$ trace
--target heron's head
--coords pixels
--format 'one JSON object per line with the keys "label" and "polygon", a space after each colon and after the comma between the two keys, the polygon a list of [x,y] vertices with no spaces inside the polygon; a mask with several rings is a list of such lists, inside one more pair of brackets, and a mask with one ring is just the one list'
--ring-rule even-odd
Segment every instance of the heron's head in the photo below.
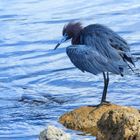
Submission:
{"label": "heron's head", "polygon": [[79,34],[79,33],[82,29],[83,28],[81,23],[79,22],[71,22],[69,23],[63,27],[62,35],[63,35],[61,40],[59,42],[54,49],[55,49],[62,43],[73,38]]}

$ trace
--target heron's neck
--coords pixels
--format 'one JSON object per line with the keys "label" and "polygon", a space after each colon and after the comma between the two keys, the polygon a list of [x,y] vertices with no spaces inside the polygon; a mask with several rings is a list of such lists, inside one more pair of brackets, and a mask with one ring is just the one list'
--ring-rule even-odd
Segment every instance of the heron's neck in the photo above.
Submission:
{"label": "heron's neck", "polygon": [[80,44],[80,32],[76,34],[72,37],[72,42],[71,40],[72,45],[76,45]]}

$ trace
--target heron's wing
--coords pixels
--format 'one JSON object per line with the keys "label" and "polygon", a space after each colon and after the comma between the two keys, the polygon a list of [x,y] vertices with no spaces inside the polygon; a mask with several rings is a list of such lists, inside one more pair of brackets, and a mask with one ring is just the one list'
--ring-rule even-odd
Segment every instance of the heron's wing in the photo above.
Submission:
{"label": "heron's wing", "polygon": [[[115,32],[109,28],[103,25],[97,24],[94,24],[90,25],[84,28],[83,33],[84,38],[86,35],[87,37],[87,32],[90,37],[91,35],[91,39],[94,35],[95,39],[97,39],[95,38],[101,37],[101,39],[103,38],[107,40],[112,47],[119,50],[127,52],[128,51],[130,51],[130,48],[125,40],[121,37]],[[93,40],[95,41],[97,40]]]}
{"label": "heron's wing", "polygon": [[[124,59],[129,62],[133,64],[133,62],[132,57],[130,53],[130,49],[126,41],[122,38],[116,33],[110,29],[102,25],[97,24],[93,24],[86,27],[84,29],[81,36],[81,40],[82,44],[88,45],[93,47],[94,50],[97,51],[105,57],[116,60],[114,59],[118,58],[118,54],[119,55]],[[120,51],[123,52],[121,56],[119,53]]]}
{"label": "heron's wing", "polygon": [[120,68],[122,68],[123,69],[126,65],[123,61],[119,60],[114,63],[111,59],[108,59],[100,54],[96,51],[91,48],[90,46],[82,45],[74,45],[76,46],[71,46],[67,47],[66,51],[72,63],[83,72],[86,71],[91,73],[96,74],[107,71],[110,72],[117,74],[121,74],[121,72],[122,72]]}

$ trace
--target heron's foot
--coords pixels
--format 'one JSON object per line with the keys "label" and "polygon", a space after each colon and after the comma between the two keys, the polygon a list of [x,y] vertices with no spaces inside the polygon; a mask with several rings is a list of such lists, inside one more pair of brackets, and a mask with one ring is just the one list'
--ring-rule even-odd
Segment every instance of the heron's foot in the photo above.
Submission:
{"label": "heron's foot", "polygon": [[112,103],[108,101],[102,101],[99,105],[99,106],[106,105],[110,105]]}
{"label": "heron's foot", "polygon": [[105,105],[103,104],[107,105],[112,103],[111,102],[104,100],[106,101],[101,101],[100,105],[101,104]]}
{"label": "heron's foot", "polygon": [[104,105],[108,105],[108,107],[111,103],[108,101],[103,101],[99,104],[95,105],[88,105],[88,107],[100,107]]}

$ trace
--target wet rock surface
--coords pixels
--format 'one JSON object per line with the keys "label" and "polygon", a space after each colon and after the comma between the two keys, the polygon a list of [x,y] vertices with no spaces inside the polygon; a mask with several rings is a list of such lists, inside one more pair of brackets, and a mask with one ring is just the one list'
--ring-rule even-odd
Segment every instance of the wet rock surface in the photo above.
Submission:
{"label": "wet rock surface", "polygon": [[59,122],[63,124],[66,127],[71,129],[78,130],[88,133],[90,133],[98,138],[96,139],[99,140],[140,140],[140,114],[138,110],[134,108],[130,107],[121,106],[112,104],[108,104],[98,107],[89,107],[87,106],[81,107],[70,112],[66,113],[60,117]]}

